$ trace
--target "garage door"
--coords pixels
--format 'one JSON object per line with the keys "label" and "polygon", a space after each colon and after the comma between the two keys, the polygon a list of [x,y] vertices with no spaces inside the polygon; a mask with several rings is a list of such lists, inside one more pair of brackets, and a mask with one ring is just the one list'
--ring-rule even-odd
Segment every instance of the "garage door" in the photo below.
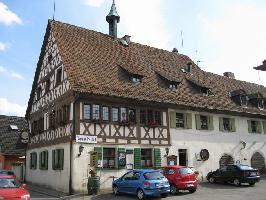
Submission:
{"label": "garage door", "polygon": [[234,160],[233,157],[227,154],[224,154],[220,159],[219,163],[221,167],[223,165],[234,164]]}
{"label": "garage door", "polygon": [[265,174],[265,160],[263,156],[258,152],[257,152],[255,153],[254,153],[251,159],[251,166],[254,168],[258,169],[261,174]]}

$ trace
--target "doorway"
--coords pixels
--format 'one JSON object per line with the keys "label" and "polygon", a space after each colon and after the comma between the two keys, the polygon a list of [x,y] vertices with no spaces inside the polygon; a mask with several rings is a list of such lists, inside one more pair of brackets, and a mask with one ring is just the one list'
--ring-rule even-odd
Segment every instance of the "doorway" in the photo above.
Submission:
{"label": "doorway", "polygon": [[179,165],[182,166],[187,166],[187,149],[178,149],[179,161]]}

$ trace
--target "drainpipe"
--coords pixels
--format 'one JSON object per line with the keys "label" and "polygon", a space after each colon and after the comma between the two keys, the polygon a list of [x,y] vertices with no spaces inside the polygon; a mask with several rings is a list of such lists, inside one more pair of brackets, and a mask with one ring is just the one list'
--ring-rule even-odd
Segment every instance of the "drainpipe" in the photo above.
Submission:
{"label": "drainpipe", "polygon": [[75,127],[76,117],[75,112],[76,108],[75,110],[75,105],[77,101],[79,98],[79,93],[77,93],[76,92],[75,97],[73,104],[73,134],[71,134],[70,147],[70,167],[69,184],[69,195],[73,195],[74,193],[72,181],[73,177],[73,161],[72,163],[73,155],[73,139],[75,139]]}

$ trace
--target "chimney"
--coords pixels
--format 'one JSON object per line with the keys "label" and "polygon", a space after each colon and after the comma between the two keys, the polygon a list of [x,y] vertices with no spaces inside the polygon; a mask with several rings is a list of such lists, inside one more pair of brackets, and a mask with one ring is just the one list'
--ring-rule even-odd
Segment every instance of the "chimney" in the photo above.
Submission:
{"label": "chimney", "polygon": [[178,54],[178,52],[177,48],[173,48],[172,52]]}
{"label": "chimney", "polygon": [[109,35],[114,37],[115,40],[117,37],[117,23],[119,23],[120,19],[120,17],[117,12],[116,10],[115,1],[113,0],[113,2],[109,13],[106,17],[106,20],[109,24]]}
{"label": "chimney", "polygon": [[235,76],[233,72],[225,72],[222,74],[226,77],[230,78],[235,79]]}
{"label": "chimney", "polygon": [[121,38],[121,39],[125,41],[127,41],[125,42],[129,45],[131,41],[130,38],[132,37],[128,35],[126,35]]}

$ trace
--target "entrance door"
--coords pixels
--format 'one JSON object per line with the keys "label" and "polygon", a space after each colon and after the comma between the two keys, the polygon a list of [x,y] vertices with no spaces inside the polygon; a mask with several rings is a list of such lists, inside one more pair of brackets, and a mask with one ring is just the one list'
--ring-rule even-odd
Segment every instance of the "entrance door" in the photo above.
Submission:
{"label": "entrance door", "polygon": [[259,170],[260,174],[265,174],[265,160],[263,156],[258,152],[257,152],[255,153],[254,153],[251,159],[251,167],[252,167]]}
{"label": "entrance door", "polygon": [[187,166],[187,149],[178,149],[179,159],[179,165],[182,166]]}

